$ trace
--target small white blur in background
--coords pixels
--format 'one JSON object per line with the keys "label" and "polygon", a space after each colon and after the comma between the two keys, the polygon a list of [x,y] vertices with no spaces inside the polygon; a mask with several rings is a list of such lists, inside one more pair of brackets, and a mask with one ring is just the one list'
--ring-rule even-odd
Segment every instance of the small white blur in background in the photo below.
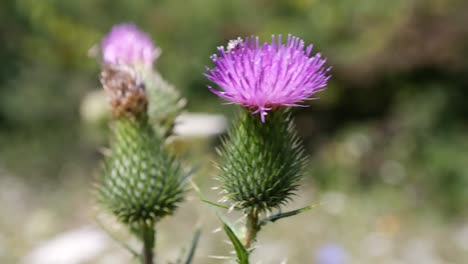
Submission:
{"label": "small white blur in background", "polygon": [[183,113],[177,117],[175,121],[174,134],[181,137],[205,137],[217,135],[225,132],[228,126],[226,118],[222,115],[211,114],[201,113]]}

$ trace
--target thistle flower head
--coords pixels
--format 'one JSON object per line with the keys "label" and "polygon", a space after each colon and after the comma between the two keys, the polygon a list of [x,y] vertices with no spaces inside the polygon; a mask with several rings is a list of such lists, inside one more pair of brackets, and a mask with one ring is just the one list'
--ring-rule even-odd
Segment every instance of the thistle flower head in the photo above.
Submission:
{"label": "thistle flower head", "polygon": [[286,45],[282,41],[282,36],[272,36],[271,43],[260,44],[259,38],[253,36],[244,40],[240,38],[230,41],[227,48],[219,47],[218,54],[211,57],[215,68],[207,68],[206,77],[218,85],[220,90],[209,87],[212,92],[222,98],[250,109],[255,113],[259,113],[263,122],[268,111],[283,106],[299,106],[299,102],[310,99],[313,94],[324,89],[330,76],[328,74],[330,68],[323,67],[327,59],[322,59],[320,53],[311,56],[313,45],[305,46],[304,40],[288,35]]}
{"label": "thistle flower head", "polygon": [[102,59],[105,64],[117,64],[138,65],[142,65],[148,67],[152,67],[153,62],[156,60],[160,53],[160,49],[155,46],[149,36],[145,33],[141,31],[133,24],[119,24],[114,26],[108,34],[102,41],[101,45],[102,49]]}

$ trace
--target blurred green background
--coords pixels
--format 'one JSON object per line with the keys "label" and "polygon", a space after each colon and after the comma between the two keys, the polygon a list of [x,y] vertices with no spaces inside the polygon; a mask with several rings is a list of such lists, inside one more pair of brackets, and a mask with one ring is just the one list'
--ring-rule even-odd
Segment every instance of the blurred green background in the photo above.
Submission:
{"label": "blurred green background", "polygon": [[[95,225],[98,213],[90,190],[99,170],[101,155],[99,149],[107,143],[105,135],[81,120],[80,105],[87,93],[99,89],[99,63],[88,56],[89,51],[115,23],[133,22],[150,34],[163,53],[155,66],[167,80],[175,85],[188,100],[188,111],[221,114],[232,117],[235,107],[220,105],[221,101],[206,89],[208,82],[202,75],[205,65],[211,66],[209,57],[217,47],[238,36],[258,35],[266,41],[271,34],[294,34],[315,45],[315,51],[323,53],[333,67],[329,88],[309,107],[295,111],[297,126],[310,152],[310,161],[301,191],[290,209],[313,203],[320,204],[313,211],[267,226],[259,238],[262,246],[253,257],[263,263],[280,263],[284,258],[290,263],[314,263],[321,250],[332,244],[345,256],[342,263],[427,264],[437,263],[466,264],[468,260],[468,4],[465,0],[401,0],[387,1],[365,0],[241,0],[231,1],[209,0],[40,0],[1,0],[0,7],[0,263],[42,263],[30,253],[64,232]],[[187,243],[196,223],[203,223],[204,231],[195,263],[228,263],[208,256],[228,254],[229,247],[220,243],[225,236],[210,232],[218,226],[214,211],[192,195],[175,216],[162,222],[158,237],[161,259],[173,259],[180,247]],[[217,138],[180,139],[181,150],[189,163],[201,167],[193,180],[213,199],[219,198],[211,188],[217,184],[211,178],[217,174],[212,165]],[[131,256],[114,242],[106,240],[104,249],[82,261],[62,263],[131,263]],[[70,247],[59,252],[79,251],[80,245]]]}

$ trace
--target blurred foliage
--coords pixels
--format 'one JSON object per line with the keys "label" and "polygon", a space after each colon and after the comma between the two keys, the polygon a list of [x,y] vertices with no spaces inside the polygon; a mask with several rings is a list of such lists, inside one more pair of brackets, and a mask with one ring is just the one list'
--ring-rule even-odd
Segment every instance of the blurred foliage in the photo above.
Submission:
{"label": "blurred foliage", "polygon": [[46,186],[51,183],[42,179],[65,177],[78,167],[89,171],[96,166],[98,144],[90,137],[86,127],[80,123],[79,106],[81,99],[90,91],[98,89],[98,62],[88,57],[88,52],[115,23],[131,21],[150,33],[164,52],[155,66],[169,82],[174,84],[188,100],[188,110],[230,114],[233,108],[220,106],[220,101],[206,89],[207,82],[203,77],[204,65],[210,65],[209,57],[218,45],[225,45],[229,39],[256,34],[267,40],[271,34],[295,34],[316,45],[315,49],[328,57],[334,76],[327,91],[310,108],[297,110],[300,133],[308,144],[311,155],[311,176],[322,188],[341,187],[354,189],[369,188],[377,184],[388,184],[400,187],[417,203],[428,203],[451,213],[466,212],[468,178],[467,167],[468,136],[466,122],[468,113],[467,96],[468,16],[468,2],[461,0],[397,0],[393,1],[349,0],[322,1],[316,0],[240,0],[236,1],[198,0],[179,1],[175,0],[89,0],[71,1],[49,0],[2,0],[0,4],[0,126],[0,165],[20,176]]}
{"label": "blurred foliage", "polygon": [[432,84],[422,84],[424,91],[414,91],[402,90],[397,96],[397,102],[393,105],[384,119],[374,120],[363,123],[353,124],[339,131],[332,141],[325,143],[314,156],[310,166],[313,177],[323,186],[341,186],[341,188],[367,188],[377,184],[385,184],[401,188],[414,208],[422,208],[429,203],[435,205],[447,213],[458,213],[465,208],[468,198],[466,191],[468,187],[468,175],[466,168],[468,157],[465,153],[468,148],[468,137],[466,137],[466,130],[461,122],[452,123],[450,115],[453,107],[450,103],[449,96],[442,89],[444,85]]}

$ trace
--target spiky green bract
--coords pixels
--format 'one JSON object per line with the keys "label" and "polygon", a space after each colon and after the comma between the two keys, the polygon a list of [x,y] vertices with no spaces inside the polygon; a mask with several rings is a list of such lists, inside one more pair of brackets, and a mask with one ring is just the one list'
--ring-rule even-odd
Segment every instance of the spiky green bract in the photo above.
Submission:
{"label": "spiky green bract", "polygon": [[177,89],[165,80],[156,72],[152,72],[146,75],[145,79],[146,87],[149,103],[148,113],[150,122],[158,133],[165,136],[170,133],[175,119],[183,110],[186,104],[186,99],[182,97]]}
{"label": "spiky green bract", "polygon": [[305,156],[301,141],[296,133],[291,116],[286,110],[276,110],[271,112],[266,122],[262,123],[260,117],[245,110],[234,124],[228,133],[228,138],[224,141],[220,151],[221,159],[219,166],[222,174],[218,177],[222,183],[227,198],[234,203],[234,207],[246,211],[255,212],[269,211],[287,203],[298,187],[305,161]]}
{"label": "spiky green bract", "polygon": [[112,125],[111,154],[106,158],[104,175],[98,187],[99,197],[103,204],[118,217],[120,221],[129,224],[140,223],[153,224],[163,217],[174,212],[177,206],[183,199],[185,191],[185,176],[180,163],[164,150],[163,142],[148,123],[146,117],[131,117],[116,119]]}

